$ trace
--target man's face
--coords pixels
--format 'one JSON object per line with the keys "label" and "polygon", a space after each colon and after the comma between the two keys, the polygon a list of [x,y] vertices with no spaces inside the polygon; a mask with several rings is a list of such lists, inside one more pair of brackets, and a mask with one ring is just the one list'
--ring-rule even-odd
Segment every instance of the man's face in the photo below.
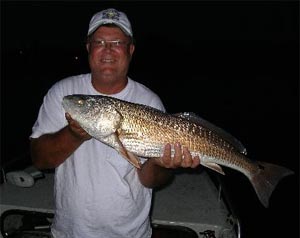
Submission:
{"label": "man's face", "polygon": [[87,48],[89,55],[89,62],[92,73],[97,77],[106,77],[115,78],[126,77],[132,55],[134,51],[134,46],[131,42],[131,39],[123,33],[121,29],[117,27],[105,26],[100,26],[94,33],[90,38],[87,44]]}

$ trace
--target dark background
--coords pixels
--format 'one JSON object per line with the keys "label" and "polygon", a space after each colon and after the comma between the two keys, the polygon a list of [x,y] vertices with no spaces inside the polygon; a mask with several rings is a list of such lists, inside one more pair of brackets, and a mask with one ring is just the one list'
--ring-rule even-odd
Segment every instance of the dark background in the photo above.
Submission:
{"label": "dark background", "polygon": [[299,57],[299,1],[248,1],[152,2],[123,2],[41,1],[23,2],[1,1],[1,167],[8,167],[16,161],[20,163],[30,163],[28,148],[28,139],[44,95],[52,84],[67,76],[89,72],[84,44],[90,18],[96,12],[108,7],[114,7],[127,13],[132,24],[136,43],[136,51],[130,69],[129,76],[151,88],[160,96],[169,112],[192,111],[226,130],[241,140],[247,148],[250,158],[283,165],[295,171],[295,175],[282,180],[272,195],[269,209],[264,209],[257,199],[253,189],[245,176],[232,170],[226,170],[225,181],[234,195],[233,198],[242,221],[243,229],[246,238],[273,237],[299,237]]}

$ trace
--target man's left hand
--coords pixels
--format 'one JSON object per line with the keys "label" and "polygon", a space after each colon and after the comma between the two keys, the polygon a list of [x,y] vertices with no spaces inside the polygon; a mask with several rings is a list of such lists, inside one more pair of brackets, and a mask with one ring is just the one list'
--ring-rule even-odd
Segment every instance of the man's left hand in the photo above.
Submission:
{"label": "man's left hand", "polygon": [[175,152],[173,157],[172,158],[171,151],[171,146],[170,144],[166,144],[164,151],[164,153],[162,157],[156,159],[156,164],[162,167],[169,168],[181,168],[179,167],[188,168],[195,168],[200,165],[200,160],[199,156],[192,157],[191,153],[189,151],[186,147],[180,145],[180,143],[175,143],[174,148]]}

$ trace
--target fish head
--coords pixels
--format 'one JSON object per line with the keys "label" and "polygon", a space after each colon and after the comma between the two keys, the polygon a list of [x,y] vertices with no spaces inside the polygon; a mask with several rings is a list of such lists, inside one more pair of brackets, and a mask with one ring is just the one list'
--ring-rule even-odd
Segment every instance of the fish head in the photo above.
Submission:
{"label": "fish head", "polygon": [[80,126],[92,136],[98,139],[108,136],[113,133],[117,130],[120,124],[122,117],[120,113],[116,110],[108,97],[97,95],[85,95],[75,94],[66,96],[63,99],[62,105],[65,111],[75,120],[80,124]]}
{"label": "fish head", "polygon": [[76,94],[72,95],[64,96],[62,104],[65,111],[70,114],[73,119],[78,120],[81,118],[87,118],[91,119],[92,115],[98,111],[98,107],[95,105],[98,104],[99,106],[99,100],[97,101],[96,102],[95,98],[90,96],[91,95],[85,95]]}

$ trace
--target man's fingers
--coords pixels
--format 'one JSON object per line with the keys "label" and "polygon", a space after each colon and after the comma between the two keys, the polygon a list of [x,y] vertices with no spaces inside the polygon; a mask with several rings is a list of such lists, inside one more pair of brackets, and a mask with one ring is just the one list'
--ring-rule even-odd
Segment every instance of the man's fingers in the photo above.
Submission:
{"label": "man's fingers", "polygon": [[182,149],[180,144],[179,143],[175,143],[174,147],[175,153],[173,159],[173,167],[179,167],[181,165],[182,161]]}
{"label": "man's fingers", "polygon": [[188,168],[186,167],[191,167],[191,166],[193,162],[192,156],[191,155],[189,151],[186,147],[183,147],[183,157],[184,155],[182,162],[182,167]]}
{"label": "man's fingers", "polygon": [[180,143],[175,143],[174,148],[174,155],[172,158],[172,147],[169,143],[165,145],[163,155],[161,158],[157,158],[159,159],[160,166],[162,166],[166,168],[177,168],[181,167],[186,168],[196,168],[200,163],[199,155],[193,158],[190,152],[187,147],[183,146],[182,147]]}
{"label": "man's fingers", "polygon": [[91,137],[79,124],[77,121],[73,120],[71,116],[67,113],[65,113],[66,120],[68,121],[68,125],[70,130],[76,137],[86,140],[90,139]]}
{"label": "man's fingers", "polygon": [[171,146],[170,144],[166,144],[164,149],[163,158],[162,156],[161,161],[166,167],[170,167],[171,165]]}
{"label": "man's fingers", "polygon": [[200,161],[201,163],[199,156],[195,156],[193,159],[192,163],[191,168],[195,168],[200,165]]}
{"label": "man's fingers", "polygon": [[69,113],[65,113],[65,116],[67,120],[68,120],[72,119]]}

